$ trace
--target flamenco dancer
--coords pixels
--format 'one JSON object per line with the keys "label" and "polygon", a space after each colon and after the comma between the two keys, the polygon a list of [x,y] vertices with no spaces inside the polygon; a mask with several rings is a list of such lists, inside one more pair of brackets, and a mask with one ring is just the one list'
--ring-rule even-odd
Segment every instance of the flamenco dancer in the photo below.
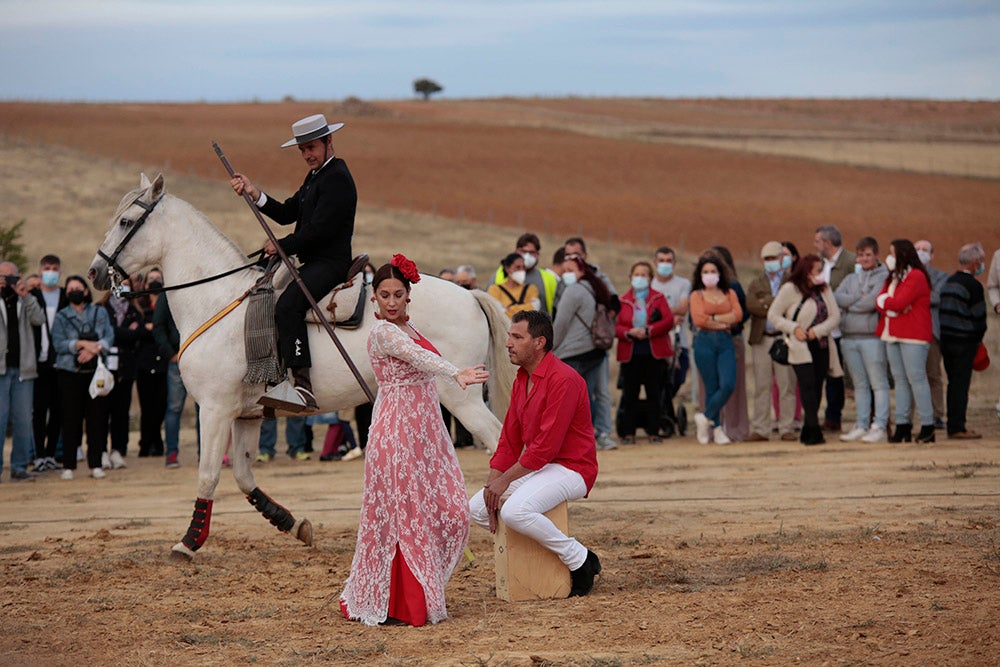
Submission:
{"label": "flamenco dancer", "polygon": [[379,386],[365,456],[365,477],[358,537],[350,573],[340,598],[343,616],[370,626],[386,622],[419,626],[447,619],[444,589],[468,542],[470,516],[463,476],[440,412],[435,374],[450,378],[462,387],[486,382],[490,373],[481,365],[460,369],[441,357],[435,348],[409,321],[407,306],[412,285],[421,279],[414,263],[399,253],[376,271],[372,283],[378,320],[368,339],[368,353]]}

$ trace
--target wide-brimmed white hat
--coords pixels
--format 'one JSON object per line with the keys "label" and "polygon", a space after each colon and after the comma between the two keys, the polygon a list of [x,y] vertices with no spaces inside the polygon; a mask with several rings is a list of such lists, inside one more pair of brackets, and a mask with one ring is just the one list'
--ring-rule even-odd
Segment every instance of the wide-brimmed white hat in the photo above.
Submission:
{"label": "wide-brimmed white hat", "polygon": [[302,119],[292,124],[293,138],[280,146],[283,148],[304,144],[319,138],[329,135],[343,127],[344,123],[327,124],[327,120],[323,114],[316,114]]}

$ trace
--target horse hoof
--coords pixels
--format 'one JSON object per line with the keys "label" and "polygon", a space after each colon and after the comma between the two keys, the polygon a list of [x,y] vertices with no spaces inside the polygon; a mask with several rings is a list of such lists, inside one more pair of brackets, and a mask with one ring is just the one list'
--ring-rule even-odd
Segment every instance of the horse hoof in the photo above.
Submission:
{"label": "horse hoof", "polygon": [[169,560],[174,563],[179,564],[190,563],[193,559],[194,553],[182,543],[179,543],[173,547],[169,555]]}
{"label": "horse hoof", "polygon": [[311,522],[307,519],[301,519],[296,534],[296,538],[307,546],[313,546],[313,531]]}

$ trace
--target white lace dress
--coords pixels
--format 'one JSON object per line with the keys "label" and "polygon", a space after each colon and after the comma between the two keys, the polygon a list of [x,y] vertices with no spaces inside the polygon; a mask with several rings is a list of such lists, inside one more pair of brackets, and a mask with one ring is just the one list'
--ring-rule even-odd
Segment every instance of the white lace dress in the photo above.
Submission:
{"label": "white lace dress", "polygon": [[386,621],[389,604],[391,570],[397,546],[405,562],[422,587],[426,601],[428,622],[435,623],[447,618],[444,589],[467,544],[470,522],[468,499],[460,466],[442,419],[434,375],[452,377],[459,369],[420,345],[393,323],[378,321],[368,339],[369,356],[379,386],[365,456],[365,480],[356,550],[341,599],[346,616],[371,626]]}

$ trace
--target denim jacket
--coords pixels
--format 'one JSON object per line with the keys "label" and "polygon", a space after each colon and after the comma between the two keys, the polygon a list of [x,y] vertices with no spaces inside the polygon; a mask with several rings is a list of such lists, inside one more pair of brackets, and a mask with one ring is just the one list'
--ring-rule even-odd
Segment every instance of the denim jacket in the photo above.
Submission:
{"label": "denim jacket", "polygon": [[75,372],[79,370],[76,363],[77,351],[76,344],[84,332],[95,332],[103,353],[107,352],[112,346],[114,341],[114,333],[105,308],[88,303],[80,314],[71,304],[57,313],[52,329],[52,346],[56,353],[55,368],[62,370]]}

